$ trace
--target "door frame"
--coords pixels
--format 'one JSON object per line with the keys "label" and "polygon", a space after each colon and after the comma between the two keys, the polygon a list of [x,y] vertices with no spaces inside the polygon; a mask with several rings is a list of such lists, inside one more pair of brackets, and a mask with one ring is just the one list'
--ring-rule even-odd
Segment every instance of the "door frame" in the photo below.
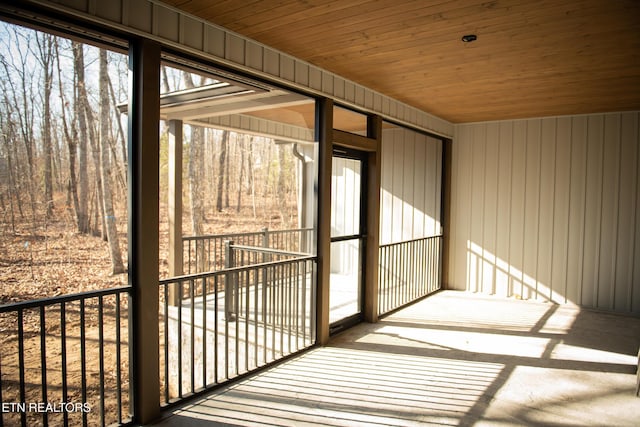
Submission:
{"label": "door frame", "polygon": [[[334,143],[332,153],[332,167],[333,165],[333,159],[338,158],[359,161],[360,167],[360,171],[359,176],[360,180],[359,201],[359,213],[357,234],[334,236],[330,237],[331,243],[335,243],[345,241],[357,241],[359,246],[358,257],[358,305],[357,312],[332,322],[330,320],[329,331],[331,336],[362,321],[364,317],[364,305],[366,274],[366,264],[367,260],[366,253],[368,228],[367,224],[368,168],[368,152],[347,147]],[[331,313],[331,291],[330,289],[329,301]],[[333,214],[333,203],[332,205],[332,216]]]}
{"label": "door frame", "polygon": [[331,237],[331,185],[333,146],[337,145],[366,152],[368,157],[367,188],[361,191],[366,191],[367,206],[365,210],[367,227],[366,240],[364,284],[364,302],[363,321],[374,322],[378,321],[377,302],[380,208],[381,158],[382,118],[374,114],[367,115],[367,131],[365,136],[333,129],[333,100],[326,98],[319,98],[316,102],[316,119],[319,161],[317,179],[318,200],[317,221],[317,256],[318,262],[316,308],[316,342],[320,345],[328,344],[330,336],[329,305]]}

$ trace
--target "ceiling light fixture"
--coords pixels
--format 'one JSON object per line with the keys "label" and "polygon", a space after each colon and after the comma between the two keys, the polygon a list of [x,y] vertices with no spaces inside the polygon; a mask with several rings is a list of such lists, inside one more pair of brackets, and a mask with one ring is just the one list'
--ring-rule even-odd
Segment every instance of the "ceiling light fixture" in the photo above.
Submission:
{"label": "ceiling light fixture", "polygon": [[474,34],[469,34],[467,35],[463,35],[461,40],[466,43],[472,42],[476,40],[477,40],[477,36]]}

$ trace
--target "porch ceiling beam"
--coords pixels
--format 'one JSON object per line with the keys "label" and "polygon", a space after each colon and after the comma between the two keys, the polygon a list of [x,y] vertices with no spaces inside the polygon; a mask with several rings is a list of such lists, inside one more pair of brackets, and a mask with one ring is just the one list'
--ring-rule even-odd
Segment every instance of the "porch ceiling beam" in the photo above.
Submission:
{"label": "porch ceiling beam", "polygon": [[377,149],[377,141],[375,138],[371,138],[352,133],[334,129],[333,132],[333,142],[338,145],[358,150],[369,152],[375,152]]}
{"label": "porch ceiling beam", "polygon": [[243,113],[307,104],[314,101],[296,94],[286,93],[280,93],[275,95],[271,94],[262,94],[240,95],[231,97],[203,100],[203,102],[195,102],[169,107],[163,107],[161,113],[164,118],[178,120],[192,120],[218,116]]}

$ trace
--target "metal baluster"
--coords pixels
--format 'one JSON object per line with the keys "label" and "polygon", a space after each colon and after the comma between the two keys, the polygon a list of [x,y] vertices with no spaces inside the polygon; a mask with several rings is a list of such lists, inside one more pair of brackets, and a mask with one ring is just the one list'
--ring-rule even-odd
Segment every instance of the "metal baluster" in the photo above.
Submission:
{"label": "metal baluster", "polygon": [[[46,346],[46,331],[45,310],[45,306],[40,306],[39,314],[40,318],[40,341],[41,363],[41,376],[42,398],[42,402],[48,402],[47,391],[47,369]],[[42,411],[43,426],[48,426],[48,415],[47,411]]]}
{"label": "metal baluster", "polygon": [[218,314],[219,306],[218,277],[220,276],[216,275],[214,277],[214,381],[217,385],[218,381],[218,359],[219,361],[218,352],[218,345],[219,323],[219,318]]}
{"label": "metal baluster", "polygon": [[120,320],[121,308],[120,293],[115,293],[115,306],[116,350],[116,388],[117,410],[118,423],[122,425],[122,409],[121,376],[121,324]]}
{"label": "metal baluster", "polygon": [[[169,286],[173,286],[174,282],[170,284],[165,284],[164,287],[164,365],[165,363],[164,370],[164,382],[165,403],[169,403],[170,399],[169,393],[170,385],[169,362],[169,332],[170,326],[168,309],[169,305],[168,294],[169,294],[168,290]],[[179,309],[181,302],[181,298],[178,298],[179,303],[177,307]]]}
{"label": "metal baluster", "polygon": [[207,387],[207,296],[208,278],[202,278],[202,314],[203,318],[202,323],[202,366],[203,370],[202,375],[202,387],[205,388]]}
{"label": "metal baluster", "polygon": [[[177,370],[178,392],[178,397],[183,398],[182,387],[182,307],[182,297],[178,306],[177,307],[178,312],[177,333],[177,355],[178,359]],[[183,296],[183,282],[178,280],[179,295]]]}
{"label": "metal baluster", "polygon": [[98,323],[99,345],[99,365],[100,373],[99,371],[100,387],[100,413],[101,425],[104,427],[106,423],[105,420],[105,399],[104,376],[104,325],[103,310],[104,306],[103,301],[103,297],[99,295],[98,302]]}
{"label": "metal baluster", "polygon": [[195,283],[192,278],[189,282],[190,310],[190,355],[191,361],[190,368],[190,373],[191,387],[190,391],[192,394],[195,390],[195,288]]}
{"label": "metal baluster", "polygon": [[[81,374],[82,396],[82,403],[85,404],[87,403],[87,393],[86,350],[85,306],[85,299],[80,299],[80,324],[81,332],[80,330],[81,338]],[[87,412],[83,411],[82,417],[84,426],[88,425],[88,416]]]}

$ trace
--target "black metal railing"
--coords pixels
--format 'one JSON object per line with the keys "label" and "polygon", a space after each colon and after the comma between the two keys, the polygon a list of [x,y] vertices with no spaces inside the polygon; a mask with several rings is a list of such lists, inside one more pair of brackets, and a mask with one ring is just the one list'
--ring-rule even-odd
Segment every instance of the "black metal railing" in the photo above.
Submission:
{"label": "black metal railing", "polygon": [[186,236],[182,238],[183,246],[183,270],[185,274],[191,274],[222,270],[225,266],[224,256],[225,252],[224,241],[231,240],[240,245],[268,248],[308,254],[312,253],[314,233],[312,228],[303,228],[287,230],[270,230],[264,227],[261,231],[240,233],[193,236]]}
{"label": "black metal railing", "polygon": [[378,314],[383,315],[436,291],[441,288],[442,235],[429,237],[380,246],[379,259],[378,302]]}
{"label": "black metal railing", "polygon": [[[312,345],[315,341],[315,293],[316,257],[303,256],[204,273],[181,276],[160,281],[161,305],[160,337],[161,357],[161,397],[164,404],[172,403],[197,392],[211,388]],[[183,296],[178,305],[169,304],[172,291]]]}
{"label": "black metal railing", "polygon": [[129,304],[130,286],[102,290],[9,304],[0,306],[1,339],[0,354],[1,402],[0,425],[61,425],[65,426],[90,425],[123,425],[131,423],[131,394],[129,384]]}

